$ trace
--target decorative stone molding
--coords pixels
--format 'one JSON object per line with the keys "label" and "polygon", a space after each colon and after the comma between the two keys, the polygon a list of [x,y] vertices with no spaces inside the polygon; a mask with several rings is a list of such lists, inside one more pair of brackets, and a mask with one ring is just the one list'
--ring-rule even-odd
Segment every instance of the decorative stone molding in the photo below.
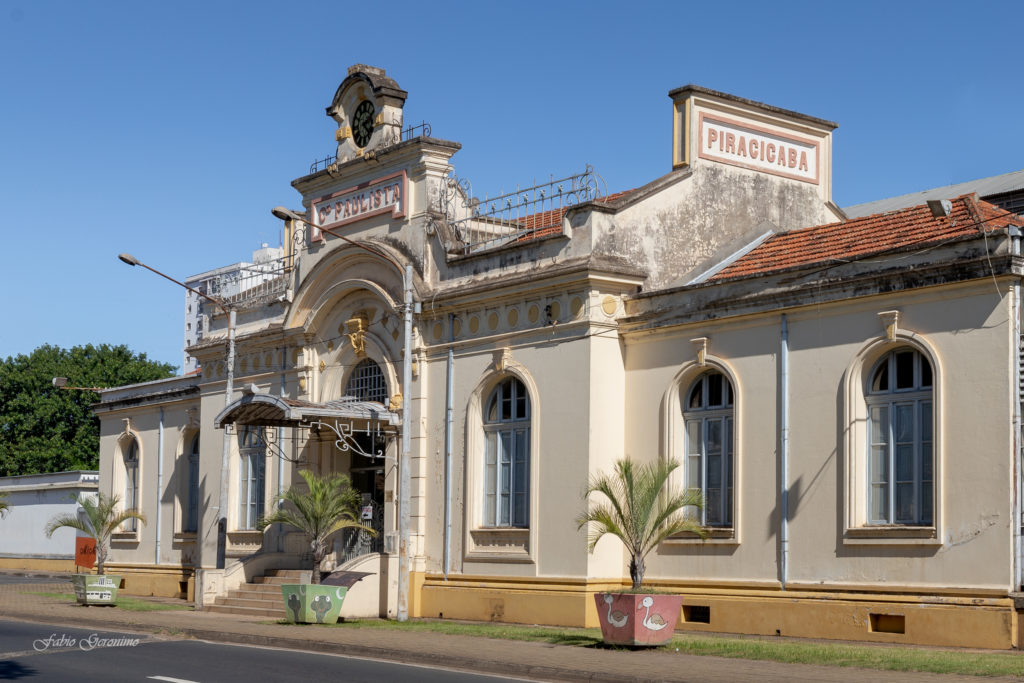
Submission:
{"label": "decorative stone molding", "polygon": [[357,357],[361,358],[365,358],[365,335],[368,328],[368,318],[365,311],[360,311],[355,314],[345,322],[346,333],[351,343],[353,350]]}
{"label": "decorative stone molding", "polygon": [[694,348],[697,359],[697,364],[703,367],[706,365],[706,361],[708,342],[708,337],[698,337],[700,338],[691,339],[690,341]]}
{"label": "decorative stone molding", "polygon": [[496,372],[502,372],[506,370],[512,362],[512,356],[511,351],[507,346],[495,352],[494,357],[494,364]]}
{"label": "decorative stone molding", "polygon": [[892,310],[879,312],[878,315],[883,324],[886,338],[890,341],[894,341],[898,333],[900,313],[898,310]]}

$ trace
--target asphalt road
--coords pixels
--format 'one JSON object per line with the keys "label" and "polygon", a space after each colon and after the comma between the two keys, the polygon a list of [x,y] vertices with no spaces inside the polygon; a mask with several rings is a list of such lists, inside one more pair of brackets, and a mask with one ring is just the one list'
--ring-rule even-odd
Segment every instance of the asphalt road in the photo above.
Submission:
{"label": "asphalt road", "polygon": [[172,640],[151,635],[101,631],[6,620],[0,620],[0,680],[28,679],[34,681],[167,681],[173,683],[296,681],[345,681],[375,683],[399,681],[470,683],[522,680],[315,653],[231,645],[191,640]]}

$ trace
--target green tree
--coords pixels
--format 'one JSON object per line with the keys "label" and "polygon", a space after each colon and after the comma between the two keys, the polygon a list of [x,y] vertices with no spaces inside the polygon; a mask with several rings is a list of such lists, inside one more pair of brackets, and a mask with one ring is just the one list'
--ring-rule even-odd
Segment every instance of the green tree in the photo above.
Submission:
{"label": "green tree", "polygon": [[10,505],[7,499],[8,497],[8,492],[4,491],[5,492],[0,492],[0,518],[4,517],[9,510],[10,509]]}
{"label": "green tree", "polygon": [[102,575],[109,550],[109,540],[113,533],[127,520],[133,518],[145,524],[146,520],[143,514],[136,511],[119,509],[120,499],[118,495],[106,496],[100,492],[94,500],[91,496],[83,495],[78,497],[77,502],[85,512],[85,517],[81,518],[76,514],[60,514],[49,520],[45,528],[47,537],[51,537],[56,530],[66,527],[81,531],[94,540],[96,545],[96,558],[97,574]]}
{"label": "green tree", "polygon": [[70,385],[86,387],[111,387],[160,379],[173,375],[174,366],[149,360],[144,353],[136,354],[125,346],[89,345],[67,349],[47,345],[41,346],[28,355],[11,356],[0,363],[0,476],[29,474],[81,469],[98,469],[99,421],[89,407],[100,399],[97,392],[59,389],[52,385],[52,377],[67,377]]}
{"label": "green tree", "polygon": [[259,529],[264,530],[273,523],[287,524],[303,532],[308,536],[313,557],[312,584],[320,584],[320,566],[328,550],[327,541],[335,532],[348,528],[355,528],[375,534],[374,530],[358,521],[360,494],[352,488],[348,477],[340,474],[321,476],[306,470],[299,470],[306,483],[306,492],[293,484],[281,497],[282,502],[290,502],[295,510],[280,506],[272,513],[259,521]]}
{"label": "green tree", "polygon": [[702,527],[685,512],[687,508],[702,508],[703,498],[699,490],[690,489],[680,492],[664,491],[670,475],[680,465],[676,461],[659,459],[656,463],[637,464],[627,458],[615,462],[613,475],[598,473],[589,484],[584,496],[587,500],[594,493],[602,494],[607,501],[592,505],[577,518],[578,528],[589,526],[588,549],[591,553],[606,533],[619,538],[630,554],[630,574],[633,590],[640,590],[645,572],[645,557],[668,536],[683,532],[692,532],[702,537],[706,535]]}

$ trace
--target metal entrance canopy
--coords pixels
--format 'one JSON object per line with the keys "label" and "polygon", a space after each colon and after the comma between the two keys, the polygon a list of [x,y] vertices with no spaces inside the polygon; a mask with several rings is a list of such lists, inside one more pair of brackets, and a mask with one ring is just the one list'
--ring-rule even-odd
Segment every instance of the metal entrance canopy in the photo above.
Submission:
{"label": "metal entrance canopy", "polygon": [[389,439],[395,436],[402,421],[396,413],[386,410],[381,404],[348,396],[324,403],[315,403],[254,392],[248,392],[220,412],[215,419],[215,426],[220,429],[230,425],[288,427],[318,431],[325,427],[335,434],[337,447],[344,451],[351,451],[370,458],[385,457],[384,450],[371,445],[367,451],[364,444],[354,437],[357,432],[372,436],[371,443],[377,443],[381,439]]}
{"label": "metal entrance canopy", "polygon": [[324,403],[316,403],[259,393],[250,393],[234,401],[219,413],[215,419],[216,429],[228,424],[291,427],[309,427],[327,419],[374,422],[386,431],[394,431],[401,423],[401,418],[395,413],[387,410],[379,403],[359,400],[348,396]]}

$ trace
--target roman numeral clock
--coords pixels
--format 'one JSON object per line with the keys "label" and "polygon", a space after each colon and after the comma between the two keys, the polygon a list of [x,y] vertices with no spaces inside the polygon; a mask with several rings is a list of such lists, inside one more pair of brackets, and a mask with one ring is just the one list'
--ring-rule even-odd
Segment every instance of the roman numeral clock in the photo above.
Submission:
{"label": "roman numeral clock", "polygon": [[368,152],[384,149],[400,142],[403,117],[403,108],[407,93],[381,69],[365,65],[357,65],[350,68],[346,77],[338,88],[331,105],[325,112],[339,124],[335,134],[337,145],[337,163],[341,164],[356,158],[366,156]]}

